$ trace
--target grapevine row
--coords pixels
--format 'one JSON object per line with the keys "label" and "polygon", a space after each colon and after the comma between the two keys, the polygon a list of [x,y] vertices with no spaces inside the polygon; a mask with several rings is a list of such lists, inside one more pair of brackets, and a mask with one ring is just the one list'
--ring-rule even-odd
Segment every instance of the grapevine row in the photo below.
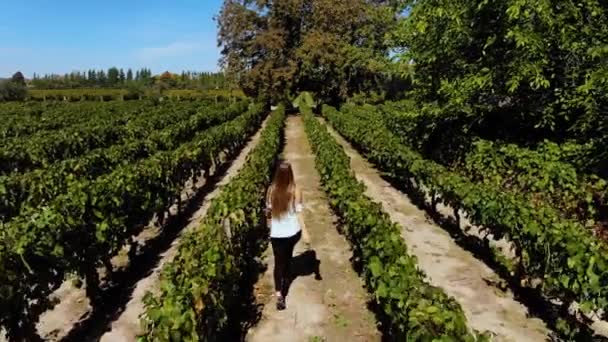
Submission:
{"label": "grapevine row", "polygon": [[440,289],[432,286],[425,282],[423,273],[417,268],[417,259],[409,254],[400,234],[400,227],[393,223],[379,204],[374,202],[364,194],[365,186],[356,179],[350,168],[350,160],[342,148],[331,136],[320,122],[314,118],[309,108],[302,108],[306,132],[315,154],[316,165],[321,177],[322,184],[329,197],[333,208],[343,221],[346,234],[363,266],[362,272],[367,286],[374,296],[376,302],[388,322],[387,331],[396,340],[427,340],[474,341],[478,338],[475,333],[469,332],[464,314],[459,304]]}
{"label": "grapevine row", "polygon": [[522,193],[532,203],[548,204],[562,212],[565,218],[577,219],[580,223],[593,225],[602,220],[608,221],[608,217],[602,218],[608,214],[608,184],[604,179],[582,175],[578,172],[574,166],[559,159],[555,150],[560,149],[556,144],[548,143],[544,145],[542,150],[531,150],[512,144],[499,144],[484,140],[480,140],[474,143],[474,148],[466,157],[463,163],[456,170],[475,182],[483,182],[510,191],[516,191]]}
{"label": "grapevine row", "polygon": [[[107,147],[129,140],[146,137],[152,131],[167,126],[175,121],[175,117],[162,106],[155,110],[162,115],[151,114],[143,115],[136,113],[96,123],[92,126],[88,123],[79,124],[60,131],[50,131],[29,137],[12,139],[0,148],[0,172],[7,173],[13,171],[22,172],[36,168],[47,166],[54,162],[80,155],[96,148]],[[182,109],[192,115],[195,111],[197,106],[190,104]],[[177,106],[174,110],[181,108]]]}
{"label": "grapevine row", "polygon": [[118,165],[132,162],[149,156],[158,151],[175,149],[179,144],[189,139],[198,131],[206,129],[216,124],[230,120],[246,110],[247,102],[243,101],[224,109],[214,108],[207,110],[202,110],[189,118],[186,114],[183,120],[160,130],[152,132],[144,140],[136,139],[128,141],[123,144],[94,150],[80,157],[64,160],[53,164],[47,168],[34,170],[24,173],[14,173],[4,176],[0,176],[0,216],[4,221],[18,214],[23,205],[37,207],[65,191],[70,182],[78,181],[82,178],[91,180],[114,169]]}
{"label": "grapevine row", "polygon": [[262,209],[265,190],[270,182],[271,174],[281,147],[285,109],[281,107],[272,113],[257,145],[252,151],[238,175],[223,189],[218,197],[214,199],[204,220],[199,227],[183,236],[175,260],[165,266],[161,275],[159,296],[148,294],[145,299],[146,311],[143,320],[146,329],[145,340],[152,341],[215,341],[226,326],[230,309],[238,302],[239,284],[255,258],[262,252],[268,229],[264,226]]}
{"label": "grapevine row", "polygon": [[[463,132],[454,137],[442,130],[448,126],[461,126],[455,118],[446,117],[445,114],[416,113],[414,103],[406,102],[385,103],[378,107],[366,106],[366,110],[349,105],[342,107],[343,111],[362,116],[381,115],[389,130],[398,136],[403,144],[413,147],[424,155],[432,158],[440,153],[452,156],[439,159],[455,159],[451,164],[454,171],[459,172],[473,180],[500,186],[506,190],[523,192],[531,202],[546,203],[563,212],[565,217],[576,219],[587,225],[595,225],[602,221],[608,221],[608,186],[606,181],[593,175],[584,174],[576,161],[591,148],[573,143],[558,144],[546,141],[531,149],[512,144],[494,142],[473,137]],[[462,145],[466,145],[466,151],[458,151]],[[428,150],[431,145],[435,146],[432,152]]]}
{"label": "grapevine row", "polygon": [[212,165],[217,163],[222,153],[232,154],[243,145],[260,124],[264,112],[262,105],[254,105],[244,114],[235,119],[196,136],[193,140],[172,151],[163,151],[134,164],[122,165],[111,173],[90,181],[85,180],[71,184],[69,189],[42,208],[29,208],[9,223],[1,226],[0,259],[0,322],[16,340],[23,336],[27,328],[34,325],[39,314],[49,307],[48,295],[64,281],[66,275],[73,273],[85,277],[87,293],[95,305],[99,291],[97,267],[104,266],[111,270],[110,259],[137,230],[140,225],[147,222],[157,212],[162,212],[177,199],[186,181],[199,174],[200,169],[207,173]]}
{"label": "grapevine row", "polygon": [[566,309],[575,300],[584,311],[601,309],[605,313],[608,308],[608,289],[604,284],[608,284],[608,249],[576,221],[565,219],[553,208],[542,205],[533,206],[518,194],[504,191],[490,184],[476,184],[436,163],[425,159],[419,154],[403,144],[373,116],[366,119],[341,112],[326,105],[323,109],[324,115],[338,131],[360,149],[377,167],[402,184],[410,184],[412,179],[421,184],[434,196],[439,196],[441,201],[457,210],[462,209],[473,224],[487,228],[496,238],[507,237],[514,245],[518,258],[514,278],[523,282],[535,279],[541,280],[537,289],[548,298],[559,298]]}
{"label": "grapevine row", "polygon": [[0,137],[2,141],[0,145],[4,145],[9,138],[24,137],[40,132],[65,128],[88,121],[106,120],[114,117],[119,118],[138,113],[144,113],[155,108],[150,101],[134,101],[130,102],[112,102],[106,103],[92,102],[72,103],[68,104],[62,103],[51,103],[47,104],[11,102],[0,104],[0,116],[4,122],[0,130]]}
{"label": "grapevine row", "polygon": [[[140,93],[131,93],[125,89],[95,88],[81,88],[79,89],[31,89],[28,93],[28,99],[34,101],[60,101],[79,102],[85,100],[90,101],[129,100],[134,100],[154,97],[158,95],[154,92],[150,90]],[[220,101],[227,101],[228,99],[241,98],[245,97],[242,91],[238,90],[218,89],[192,90],[194,89],[170,89],[163,91],[162,96],[174,99],[204,99]]]}
{"label": "grapevine row", "polygon": [[[91,128],[91,123],[95,123],[95,126],[124,126],[130,121],[141,117],[152,110],[154,115],[161,113],[166,113],[170,110],[176,110],[175,106],[169,107],[165,106],[164,110],[160,110],[160,107],[144,106],[124,107],[122,111],[117,111],[112,107],[108,107],[92,108],[87,106],[76,106],[68,110],[63,110],[53,113],[48,117],[42,113],[40,115],[32,114],[28,117],[24,116],[22,124],[8,123],[9,128],[19,129],[21,125],[39,128],[31,134],[20,135],[15,137],[4,139],[0,145],[4,150],[6,147],[19,148],[29,144],[28,141],[33,140],[45,142],[52,140],[48,137],[57,137],[63,135],[68,135],[73,137],[77,137],[77,133]],[[58,127],[54,125],[50,127],[44,124],[49,120],[57,119],[55,123]],[[65,120],[68,115],[74,116],[71,120]],[[84,111],[78,112],[74,110],[79,107]],[[23,115],[29,115],[24,112]],[[53,114],[57,117],[53,118]]]}

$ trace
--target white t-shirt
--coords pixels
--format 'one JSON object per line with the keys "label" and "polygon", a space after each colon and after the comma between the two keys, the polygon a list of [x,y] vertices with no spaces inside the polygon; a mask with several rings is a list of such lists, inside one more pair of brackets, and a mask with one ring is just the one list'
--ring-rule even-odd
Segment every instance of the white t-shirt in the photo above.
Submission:
{"label": "white t-shirt", "polygon": [[[287,238],[295,235],[302,230],[301,228],[296,214],[302,212],[304,206],[300,203],[296,203],[294,207],[281,217],[279,218],[272,217],[270,227],[270,237],[275,238]],[[267,203],[268,209],[271,209],[271,204]]]}

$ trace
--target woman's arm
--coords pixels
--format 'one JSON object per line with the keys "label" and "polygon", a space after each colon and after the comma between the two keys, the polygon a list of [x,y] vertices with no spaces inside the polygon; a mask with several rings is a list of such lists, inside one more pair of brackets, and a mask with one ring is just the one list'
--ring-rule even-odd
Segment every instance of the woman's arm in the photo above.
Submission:
{"label": "woman's arm", "polygon": [[301,192],[299,188],[296,188],[296,213],[299,225],[301,229],[302,233],[302,238],[305,243],[309,245],[311,242],[311,238],[308,230],[304,221],[303,208],[304,203],[303,202],[303,197]]}
{"label": "woman's arm", "polygon": [[272,190],[272,186],[268,188],[266,195],[264,213],[266,217],[266,222],[268,227],[270,227],[272,214],[271,209],[271,202],[272,204],[271,198]]}

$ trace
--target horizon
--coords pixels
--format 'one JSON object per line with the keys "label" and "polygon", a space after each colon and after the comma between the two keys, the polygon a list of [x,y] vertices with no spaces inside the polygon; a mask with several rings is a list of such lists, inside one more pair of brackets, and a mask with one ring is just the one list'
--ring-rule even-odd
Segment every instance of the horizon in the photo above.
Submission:
{"label": "horizon", "polygon": [[179,74],[183,71],[208,72],[218,72],[220,52],[217,42],[217,26],[214,17],[218,14],[222,4],[222,0],[212,0],[201,2],[190,0],[169,4],[156,0],[146,2],[138,0],[127,3],[113,0],[102,3],[82,3],[70,0],[53,3],[40,0],[36,0],[25,3],[9,2],[0,4],[0,12],[10,13],[0,25],[0,78],[9,78],[19,70],[30,80],[34,73],[38,75],[51,74],[63,75],[78,71],[106,69],[113,67],[137,70],[143,68],[151,69],[153,75],[166,71]]}
{"label": "horizon", "polygon": [[[152,76],[155,77],[159,76],[166,72],[168,72],[173,75],[180,75],[183,73],[187,73],[198,74],[207,73],[218,74],[223,72],[219,69],[214,71],[181,70],[179,71],[165,70],[158,72],[152,72]],[[88,71],[92,70],[97,72],[99,71],[103,71],[107,73],[108,69],[89,69],[85,70],[74,70],[70,72],[61,74],[55,73],[51,73],[43,74],[35,72],[35,76],[40,79],[46,76],[54,76],[63,77],[72,73],[79,73],[84,76],[86,76]],[[148,69],[145,67],[135,69],[129,68],[122,68],[118,66],[111,66],[108,68],[116,68],[125,72],[130,70],[134,73],[143,69]],[[9,75],[0,75],[0,80],[7,80],[11,79],[13,75],[21,70],[18,70],[13,73]],[[25,79],[29,81],[34,79],[34,74],[30,75],[25,75],[27,74],[23,73]]]}

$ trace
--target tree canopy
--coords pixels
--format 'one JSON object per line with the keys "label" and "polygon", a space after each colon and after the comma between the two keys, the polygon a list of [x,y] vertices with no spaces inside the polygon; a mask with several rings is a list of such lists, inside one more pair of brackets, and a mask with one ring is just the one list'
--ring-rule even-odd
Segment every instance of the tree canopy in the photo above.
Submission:
{"label": "tree canopy", "polygon": [[26,84],[24,75],[19,71],[17,71],[11,78],[11,82],[13,82],[16,84],[23,86],[27,85]]}
{"label": "tree canopy", "polygon": [[219,43],[222,48],[222,63],[230,77],[236,80],[246,94],[254,96],[267,95],[274,100],[288,99],[305,90],[312,91],[325,100],[339,100],[358,92],[377,88],[385,79],[390,48],[385,38],[397,22],[397,7],[390,1],[340,0],[226,0],[219,16]]}
{"label": "tree canopy", "polygon": [[25,78],[22,73],[18,70],[11,78],[7,80],[0,80],[0,102],[5,101],[21,101],[25,99],[27,95],[27,90],[26,85]]}
{"label": "tree canopy", "polygon": [[555,139],[571,136],[572,132],[587,132],[600,121],[608,129],[605,112],[608,103],[608,5],[602,0],[573,1],[569,0],[499,0],[495,1],[451,0],[430,0],[426,1],[410,1],[409,14],[392,34],[394,45],[407,47],[400,58],[414,62],[416,98],[422,102],[438,104],[444,112],[465,113],[472,115],[491,114],[505,122],[510,121],[517,126],[509,125],[511,129],[530,129],[537,135],[542,128]]}

